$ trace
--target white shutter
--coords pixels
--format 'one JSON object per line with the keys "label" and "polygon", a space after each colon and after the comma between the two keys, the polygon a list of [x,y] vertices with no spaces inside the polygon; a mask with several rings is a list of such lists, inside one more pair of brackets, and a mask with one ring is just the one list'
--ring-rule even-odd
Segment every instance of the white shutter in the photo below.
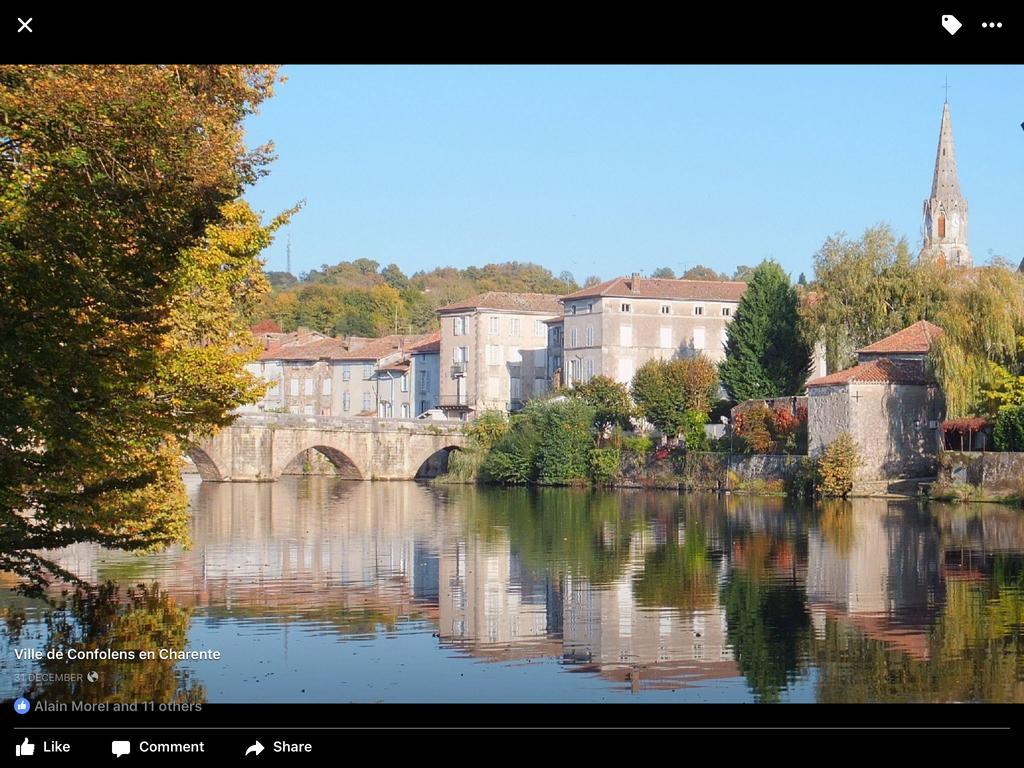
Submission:
{"label": "white shutter", "polygon": [[705,349],[705,330],[702,326],[694,329],[693,340],[693,345],[695,350],[701,350]]}

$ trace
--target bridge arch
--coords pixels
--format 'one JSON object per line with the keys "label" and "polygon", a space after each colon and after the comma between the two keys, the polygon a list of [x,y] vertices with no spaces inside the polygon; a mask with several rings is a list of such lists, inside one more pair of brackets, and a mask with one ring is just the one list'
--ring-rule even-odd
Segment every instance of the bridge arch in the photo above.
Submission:
{"label": "bridge arch", "polygon": [[210,454],[198,446],[192,446],[186,449],[185,453],[192,461],[196,467],[202,480],[204,481],[220,482],[226,479],[225,474],[221,468]]}
{"label": "bridge arch", "polygon": [[315,451],[327,459],[335,468],[339,477],[344,479],[359,480],[364,479],[364,473],[354,461],[342,450],[333,446],[318,443],[310,445],[295,452],[291,459],[282,467],[280,474],[285,474],[287,469],[298,461],[309,451]]}
{"label": "bridge arch", "polygon": [[448,462],[452,452],[462,450],[462,446],[453,444],[436,449],[428,449],[420,453],[413,465],[418,467],[413,478],[430,478],[445,474],[448,468]]}

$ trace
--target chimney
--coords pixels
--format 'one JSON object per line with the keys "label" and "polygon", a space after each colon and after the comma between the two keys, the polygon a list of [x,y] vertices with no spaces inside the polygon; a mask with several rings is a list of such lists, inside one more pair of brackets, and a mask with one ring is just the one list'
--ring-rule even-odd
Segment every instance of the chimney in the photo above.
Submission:
{"label": "chimney", "polygon": [[639,288],[638,283],[640,279],[641,275],[637,272],[632,272],[630,280],[628,284],[628,288],[630,292],[635,294],[639,292]]}

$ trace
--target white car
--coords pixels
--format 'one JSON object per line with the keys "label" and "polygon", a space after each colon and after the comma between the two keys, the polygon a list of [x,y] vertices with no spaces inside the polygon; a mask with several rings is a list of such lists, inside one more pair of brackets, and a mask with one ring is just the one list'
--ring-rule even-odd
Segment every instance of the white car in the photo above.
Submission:
{"label": "white car", "polygon": [[415,418],[422,420],[449,420],[442,409],[438,408],[432,408],[424,412]]}

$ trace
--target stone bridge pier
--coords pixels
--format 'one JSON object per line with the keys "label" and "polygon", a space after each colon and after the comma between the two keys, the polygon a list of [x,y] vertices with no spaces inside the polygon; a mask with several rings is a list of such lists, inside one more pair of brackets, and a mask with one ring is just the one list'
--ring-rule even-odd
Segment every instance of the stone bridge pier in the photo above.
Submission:
{"label": "stone bridge pier", "polygon": [[434,422],[418,420],[313,417],[288,414],[243,415],[212,437],[203,440],[187,451],[204,481],[275,482],[296,459],[312,449],[323,455],[335,466],[342,477],[363,480],[409,480],[423,474],[425,469],[466,443],[460,422]]}

